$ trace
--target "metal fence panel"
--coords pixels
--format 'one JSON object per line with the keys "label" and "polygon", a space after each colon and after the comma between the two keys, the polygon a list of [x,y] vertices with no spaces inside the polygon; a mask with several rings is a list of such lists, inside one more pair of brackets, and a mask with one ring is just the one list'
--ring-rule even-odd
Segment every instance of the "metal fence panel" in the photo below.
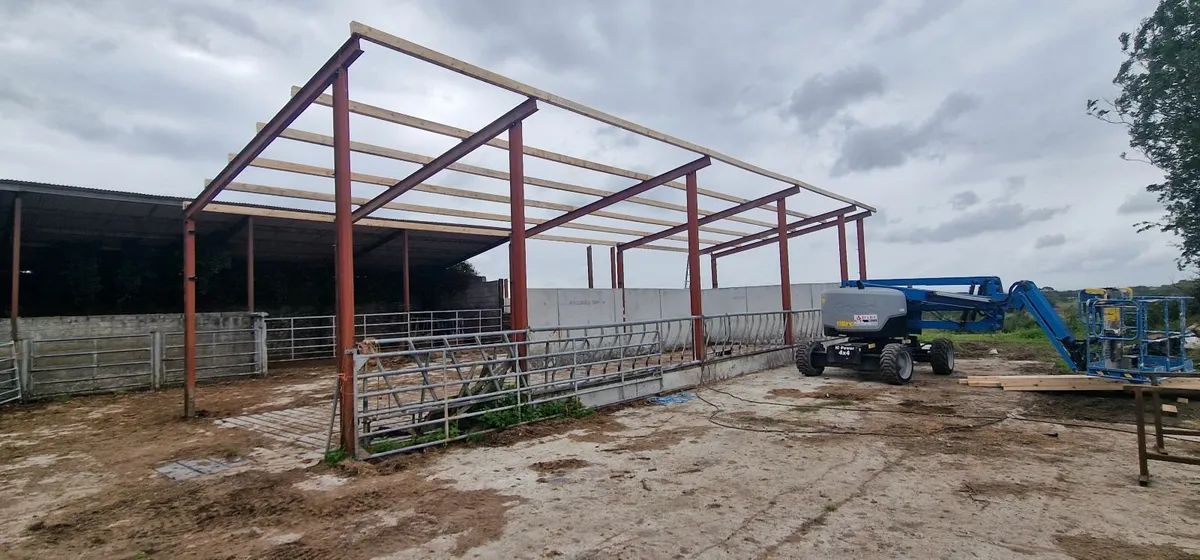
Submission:
{"label": "metal fence panel", "polygon": [[[494,332],[503,329],[503,309],[482,309],[474,310],[422,311],[355,315],[355,334],[358,341],[368,338],[387,339]],[[267,356],[270,361],[277,362],[316,359],[328,359],[336,357],[335,342],[336,331],[334,315],[266,318],[266,338]]]}
{"label": "metal fence panel", "polygon": [[103,392],[149,387],[153,370],[152,355],[152,335],[148,334],[41,339],[28,341],[29,358],[27,362],[30,398]]}
{"label": "metal fence panel", "polygon": [[698,363],[692,356],[692,331],[695,319],[704,321],[707,360],[788,349],[784,336],[789,316],[795,340],[821,338],[819,310],[748,313],[605,324],[386,339],[356,348],[353,398],[355,437],[361,459],[418,449],[466,438],[483,431],[542,418],[547,414],[561,414],[583,394],[617,388],[619,400],[625,400],[625,387],[662,377],[664,371]]}
{"label": "metal fence panel", "polygon": [[629,385],[662,375],[663,348],[657,327],[649,326],[604,332],[595,327],[568,329],[577,332],[499,331],[469,335],[451,335],[380,340],[378,348],[355,354],[354,400],[356,436],[363,457],[374,457],[465,438],[470,433],[518,421],[524,416],[534,419],[588,392]]}
{"label": "metal fence panel", "polygon": [[22,391],[15,346],[12,341],[0,343],[0,404],[4,404],[22,399]]}
{"label": "metal fence panel", "polygon": [[[202,331],[196,333],[196,380],[200,381],[239,377],[260,376],[267,373],[259,357],[261,329],[230,329],[228,330]],[[185,333],[168,333],[164,336],[165,342],[162,361],[164,382],[170,386],[184,383],[185,370],[183,338]]]}

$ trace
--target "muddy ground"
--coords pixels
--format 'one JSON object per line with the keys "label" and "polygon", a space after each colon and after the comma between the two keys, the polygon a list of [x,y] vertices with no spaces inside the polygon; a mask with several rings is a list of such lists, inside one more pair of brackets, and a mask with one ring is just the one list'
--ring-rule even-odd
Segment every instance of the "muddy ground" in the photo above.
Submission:
{"label": "muddy ground", "polygon": [[[921,369],[910,386],[892,387],[831,370],[822,378],[802,378],[791,367],[769,370],[697,390],[693,401],[660,407],[637,403],[580,420],[550,421],[502,433],[487,442],[453,447],[372,464],[349,462],[330,468],[310,449],[294,448],[241,429],[216,427],[215,418],[328,402],[333,382],[326,367],[314,367],[226,385],[201,387],[197,401],[205,418],[179,420],[181,395],[174,391],[84,398],[0,409],[0,558],[967,558],[1200,558],[1200,467],[1152,462],[1153,484],[1139,488],[1129,397],[1018,393],[968,387]],[[154,472],[165,461],[210,457],[249,459],[247,465],[178,483]],[[1026,373],[1041,362],[960,359],[958,375]],[[1168,422],[1196,427],[1195,402]],[[1170,441],[1172,453],[1197,453],[1200,444]]]}

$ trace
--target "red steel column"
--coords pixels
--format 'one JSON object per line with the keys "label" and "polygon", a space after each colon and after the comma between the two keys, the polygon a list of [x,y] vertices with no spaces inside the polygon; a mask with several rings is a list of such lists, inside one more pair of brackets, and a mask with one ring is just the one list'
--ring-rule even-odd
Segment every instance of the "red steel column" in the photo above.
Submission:
{"label": "red steel column", "polygon": [[788,245],[787,217],[785,199],[780,199],[777,204],[778,233],[782,308],[784,312],[784,341],[789,347],[794,343],[792,325],[792,307],[790,283],[790,271]]}
{"label": "red steel column", "polygon": [[847,242],[847,237],[845,219],[844,215],[837,216],[837,223],[839,247],[840,268],[841,280],[845,281],[849,279],[848,265]]}
{"label": "red steel column", "polygon": [[196,351],[196,267],[195,240],[195,221],[188,218],[185,222],[183,247],[184,259],[184,357],[185,374],[184,397],[184,418],[190,418],[195,415]]}
{"label": "red steel column", "polygon": [[717,289],[718,287],[717,258],[714,254],[710,254],[711,280],[711,285],[712,289]]}
{"label": "red steel column", "polygon": [[254,251],[255,247],[254,234],[254,216],[247,216],[247,230],[247,307],[249,312],[253,313],[255,309],[255,255]]}
{"label": "red steel column", "polygon": [[587,274],[588,280],[588,289],[594,289],[594,280],[593,257],[593,249],[591,245],[586,247]]}
{"label": "red steel column", "polygon": [[333,85],[333,112],[336,250],[336,335],[340,382],[340,432],[342,448],[353,456],[356,452],[357,442],[355,436],[355,404],[353,400],[354,367],[353,356],[349,352],[353,347],[355,339],[355,312],[353,251],[351,172],[348,77],[348,69],[343,67],[335,75]]}
{"label": "red steel column", "polygon": [[624,252],[618,249],[616,251],[616,287],[619,289],[624,289],[625,285],[624,268]]}
{"label": "red steel column", "polygon": [[14,198],[13,219],[12,265],[10,321],[12,340],[17,342],[19,331],[19,287],[20,265],[22,204],[20,194]]}
{"label": "red steel column", "polygon": [[690,282],[690,304],[691,314],[696,317],[693,321],[693,340],[694,358],[702,361],[705,355],[704,344],[704,326],[703,319],[699,317],[703,313],[702,306],[700,275],[698,197],[696,172],[686,174],[686,182],[688,249],[688,262]]}
{"label": "red steel column", "polygon": [[[511,329],[516,330],[528,329],[527,268],[525,228],[526,230],[524,187],[523,156],[523,126],[519,120],[508,130],[509,152],[511,235],[510,243],[511,247],[510,269],[511,287]],[[525,346],[521,346],[517,349],[523,352]]]}
{"label": "red steel column", "polygon": [[614,291],[618,287],[617,274],[617,253],[615,247],[610,247],[610,265],[611,287]]}
{"label": "red steel column", "polygon": [[860,219],[856,221],[857,225],[858,262],[859,274],[859,280],[867,280],[865,246],[864,223],[865,219]]}
{"label": "red steel column", "polygon": [[402,237],[403,282],[403,309],[406,313],[411,311],[410,287],[410,255],[409,234],[408,230],[403,230]]}

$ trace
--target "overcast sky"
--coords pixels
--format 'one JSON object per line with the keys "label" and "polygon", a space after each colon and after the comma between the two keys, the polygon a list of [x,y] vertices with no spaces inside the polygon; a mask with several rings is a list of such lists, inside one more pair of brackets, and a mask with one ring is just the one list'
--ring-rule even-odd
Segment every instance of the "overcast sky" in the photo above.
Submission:
{"label": "overcast sky", "polygon": [[[1034,1],[950,0],[734,1],[473,1],[95,0],[0,0],[0,177],[191,197],[287,98],[348,37],[348,23],[354,19],[532,85],[876,206],[881,211],[865,223],[870,276],[994,275],[1061,288],[1121,284],[1161,284],[1186,277],[1174,267],[1172,237],[1136,232],[1133,224],[1161,216],[1161,207],[1142,188],[1159,177],[1153,167],[1118,159],[1128,145],[1124,130],[1085,116],[1087,98],[1116,96],[1111,81],[1121,60],[1116,36],[1152,12],[1156,0]],[[475,130],[522,101],[520,97],[367,43],[351,74],[352,99]],[[525,125],[526,144],[653,174],[694,159],[695,155],[544,105]],[[529,244],[531,285],[538,287],[586,287],[584,246],[542,241]],[[829,230],[790,241],[793,281],[837,280],[837,237]],[[627,255],[627,287],[683,287],[686,261],[683,254],[638,250]],[[353,139],[436,156],[455,140],[353,116]],[[778,252],[766,247],[719,261],[722,286],[777,283]],[[754,199],[786,185],[716,163],[698,174],[700,186]],[[610,190],[630,185],[633,181],[527,158],[527,175]],[[279,139],[267,156],[331,168],[332,151]],[[242,181],[332,192],[331,180],[250,169]],[[506,182],[443,171],[428,183],[504,194]],[[505,214],[507,205],[410,193],[401,201]],[[399,179],[416,165],[355,154],[354,170]],[[471,261],[489,278],[507,277],[507,250],[500,248]],[[789,208],[813,215],[843,204],[807,192],[789,200]],[[329,134],[330,110],[314,105],[295,127]],[[580,205],[593,198],[529,186],[529,199]],[[328,210],[332,206],[226,192],[223,199]],[[682,221],[683,213],[623,202],[612,211]],[[505,170],[506,153],[485,147],[462,161]],[[582,222],[656,232],[661,226],[588,218]],[[608,283],[607,249],[596,247],[598,284]],[[649,197],[683,204],[682,192],[658,188]],[[561,228],[555,234],[612,239],[611,235]],[[716,211],[731,203],[702,197],[701,208]],[[356,195],[372,196],[380,187],[356,183]],[[760,227],[727,221],[727,228],[755,232]],[[530,209],[530,217],[551,218],[557,211]],[[381,216],[450,219],[384,211]],[[771,212],[757,211],[746,216],[771,221]]]}

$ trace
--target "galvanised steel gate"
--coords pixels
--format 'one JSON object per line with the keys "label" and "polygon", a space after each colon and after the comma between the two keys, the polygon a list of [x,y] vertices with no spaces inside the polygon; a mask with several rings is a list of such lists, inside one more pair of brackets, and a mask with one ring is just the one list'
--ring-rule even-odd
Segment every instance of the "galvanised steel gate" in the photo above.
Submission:
{"label": "galvanised steel gate", "polygon": [[22,396],[20,379],[14,343],[9,341],[0,344],[0,404],[3,404],[20,400]]}

